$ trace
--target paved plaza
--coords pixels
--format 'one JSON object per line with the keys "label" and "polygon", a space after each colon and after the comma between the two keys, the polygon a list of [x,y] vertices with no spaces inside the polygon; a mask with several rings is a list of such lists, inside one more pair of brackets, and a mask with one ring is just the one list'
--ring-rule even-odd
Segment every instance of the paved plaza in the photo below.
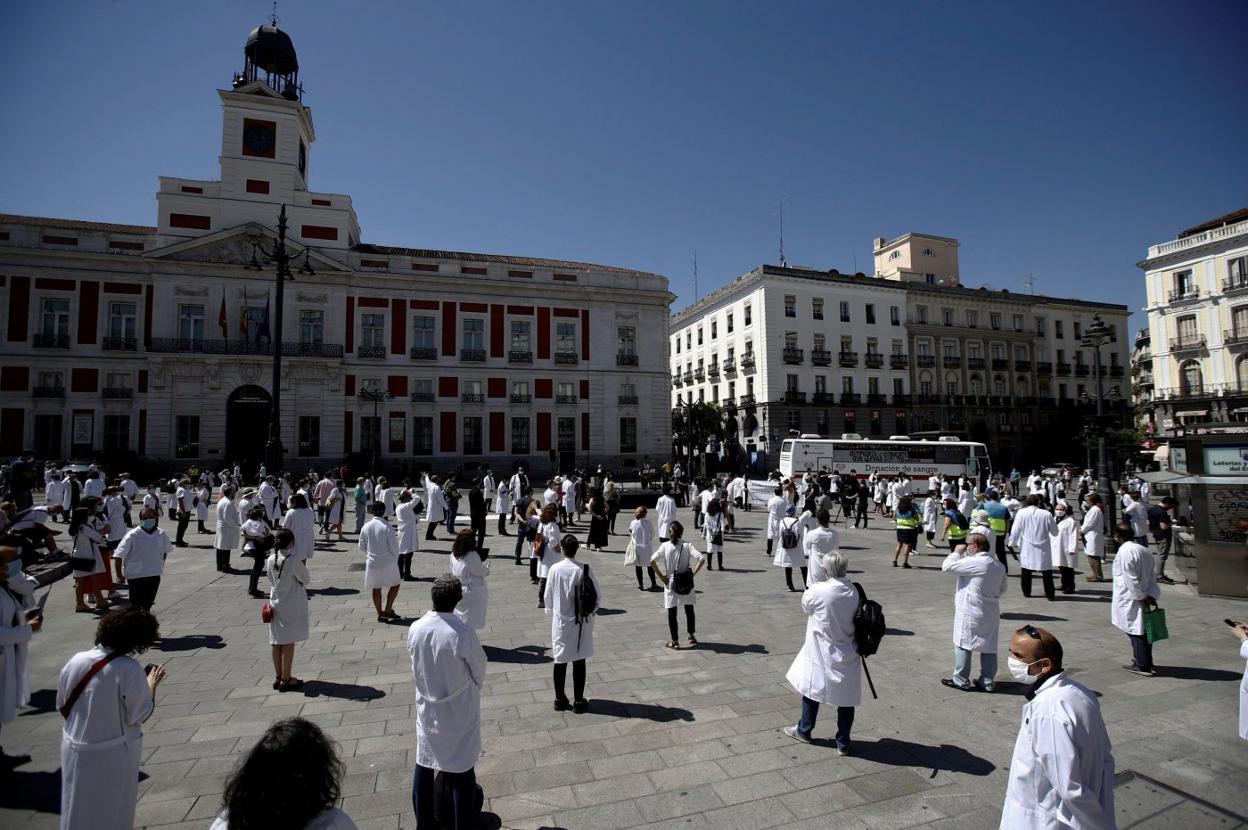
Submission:
{"label": "paved plaza", "polygon": [[[631,568],[622,564],[626,536],[613,537],[610,551],[581,553],[601,581],[604,594],[588,676],[589,714],[553,712],[548,627],[525,568],[511,563],[514,540],[493,538],[488,626],[481,634],[491,663],[482,699],[483,754],[476,768],[491,827],[607,830],[642,826],[684,828],[996,828],[1023,698],[1018,685],[1003,681],[995,695],[959,693],[939,685],[950,670],[953,579],[940,572],[941,553],[919,557],[911,571],[891,568],[892,523],[875,520],[868,531],[839,529],[853,575],[884,607],[891,631],[870,666],[880,697],[873,701],[865,686],[850,757],[838,758],[830,742],[835,716],[826,711],[809,747],[780,734],[798,715],[799,698],[783,677],[802,641],[805,622],[798,599],[763,552],[762,512],[739,513],[741,531],[727,538],[725,570],[698,574],[698,647],[674,652],[662,648],[668,632],[660,594],[638,592]],[[316,721],[337,741],[347,769],[343,807],[361,828],[413,827],[410,787],[414,760],[413,691],[404,625],[379,624],[363,591],[362,560],[353,542],[319,546],[313,561],[312,636],[297,649],[294,674],[309,682],[300,692],[273,692],[267,629],[259,620],[260,601],[246,597],[245,559],[233,557],[238,575],[215,572],[210,537],[191,531],[191,547],[172,552],[156,606],[165,640],[145,660],[170,661],[155,713],[145,727],[138,825],[206,827],[219,808],[225,774],[275,718],[297,715]],[[1200,598],[1186,585],[1163,588],[1172,639],[1157,646],[1158,678],[1140,678],[1119,668],[1130,656],[1126,638],[1109,624],[1108,584],[1050,601],[1022,598],[1013,561],[1002,632],[1032,622],[1051,628],[1064,645],[1070,675],[1100,693],[1120,777],[1117,804],[1119,827],[1248,828],[1248,752],[1236,735],[1238,684],[1244,665],[1221,619],[1248,616],[1243,602]],[[70,655],[91,645],[96,616],[74,613],[68,579],[54,587],[45,628],[31,642],[32,707],[3,729],[3,747],[35,756],[0,787],[0,827],[56,825],[61,718],[53,709],[57,672]],[[448,539],[441,533],[415,560],[414,573],[430,578],[447,570]],[[395,608],[411,620],[429,610],[429,582],[406,583]]]}

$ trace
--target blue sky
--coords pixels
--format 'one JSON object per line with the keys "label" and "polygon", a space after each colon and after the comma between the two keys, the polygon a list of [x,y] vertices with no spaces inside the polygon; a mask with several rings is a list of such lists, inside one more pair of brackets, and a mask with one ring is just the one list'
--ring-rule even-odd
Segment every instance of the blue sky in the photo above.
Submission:
{"label": "blue sky", "polygon": [[[1040,293],[1143,305],[1141,260],[1149,243],[1167,240],[1184,227],[1248,205],[1248,107],[1244,107],[1248,3],[1128,3],[538,2],[285,2],[279,4],[280,25],[294,38],[319,137],[310,154],[312,187],[353,196],[367,242],[580,259],[657,271],[671,278],[678,309],[693,299],[691,253],[698,250],[701,294],[763,262],[777,262],[777,202],[785,200],[785,251],[790,263],[870,271],[872,238],[921,231],[960,238],[963,282],[1021,291],[1028,272]],[[268,2],[95,2],[6,3],[0,53],[4,129],[0,134],[0,212],[151,224],[158,174],[215,179],[221,135],[217,95],[241,64],[245,34],[268,15]]]}

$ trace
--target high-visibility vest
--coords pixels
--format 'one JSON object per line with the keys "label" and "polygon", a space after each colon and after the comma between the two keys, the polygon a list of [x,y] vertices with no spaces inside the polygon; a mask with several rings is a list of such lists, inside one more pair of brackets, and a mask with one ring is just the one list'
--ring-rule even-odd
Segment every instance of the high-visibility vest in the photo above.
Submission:
{"label": "high-visibility vest", "polygon": [[966,539],[970,529],[961,527],[956,518],[949,514],[951,512],[945,512],[950,521],[949,527],[947,533],[947,537],[951,540],[957,540]]}
{"label": "high-visibility vest", "polygon": [[921,520],[912,507],[909,514],[904,514],[898,513],[895,517],[895,525],[898,530],[917,530],[921,524]]}
{"label": "high-visibility vest", "polygon": [[[993,515],[993,511],[989,510],[989,527],[997,534],[1004,534],[1006,530],[1008,510],[1001,505],[1001,511],[1002,515],[999,517]],[[999,504],[996,501],[989,504]]]}

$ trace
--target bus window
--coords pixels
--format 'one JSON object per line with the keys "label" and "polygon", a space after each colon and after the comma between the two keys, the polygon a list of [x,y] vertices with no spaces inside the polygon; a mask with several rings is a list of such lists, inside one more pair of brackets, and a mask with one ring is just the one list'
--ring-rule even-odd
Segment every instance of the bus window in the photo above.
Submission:
{"label": "bus window", "polygon": [[792,451],[794,442],[790,440],[787,440],[782,443],[781,450],[781,454],[790,454]]}

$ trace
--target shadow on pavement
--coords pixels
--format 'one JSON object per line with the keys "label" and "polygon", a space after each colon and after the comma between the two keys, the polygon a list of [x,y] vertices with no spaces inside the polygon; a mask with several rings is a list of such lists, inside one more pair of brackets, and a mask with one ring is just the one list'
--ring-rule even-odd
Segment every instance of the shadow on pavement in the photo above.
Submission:
{"label": "shadow on pavement", "polygon": [[[919,766],[931,768],[933,777],[941,770],[979,776],[987,776],[997,769],[993,763],[962,748],[948,744],[929,746],[906,741],[886,738],[876,741],[852,741],[851,746],[851,756],[887,765],[906,766]],[[824,740],[814,742],[834,746],[834,741]]]}
{"label": "shadow on pavement", "polygon": [[725,568],[714,569],[730,573],[744,574],[757,573],[765,573],[765,570],[761,569],[747,569]]}
{"label": "shadow on pavement", "polygon": [[1218,669],[1212,669],[1176,666],[1156,666],[1155,670],[1157,677],[1165,677],[1190,680],[1223,681],[1236,681],[1242,678],[1242,673]]}
{"label": "shadow on pavement", "polygon": [[225,643],[222,637],[218,635],[188,635],[180,637],[163,637],[153,646],[158,651],[169,652],[190,651],[201,648],[216,649],[225,648]]}
{"label": "shadow on pavement", "polygon": [[885,629],[885,634],[891,636],[914,636],[914,631],[910,630],[900,629],[890,627]]}
{"label": "shadow on pavement", "polygon": [[326,697],[360,701],[370,701],[385,697],[385,692],[375,688],[361,685],[337,683],[317,680],[308,680],[301,689],[295,691],[295,695],[301,692],[305,697]]}
{"label": "shadow on pavement", "polygon": [[760,644],[752,644],[746,645],[740,644],[701,641],[696,645],[686,646],[681,650],[703,650],[721,654],[736,655],[748,653],[761,654],[768,654],[767,648]]}
{"label": "shadow on pavement", "polygon": [[31,692],[27,710],[22,712],[19,716],[28,716],[42,714],[49,712],[55,711],[56,707],[55,703],[57,692],[55,689],[42,689]]}
{"label": "shadow on pavement", "polygon": [[624,609],[612,608],[599,608],[595,613],[599,616],[610,616],[626,614],[628,612]]}
{"label": "shadow on pavement", "polygon": [[485,645],[483,647],[489,662],[525,664],[536,664],[552,662],[546,654],[547,648],[543,646],[531,645],[522,646],[512,649],[503,649],[495,646]]}
{"label": "shadow on pavement", "polygon": [[634,702],[625,703],[616,701],[590,699],[588,711],[595,714],[604,714],[622,718],[644,719],[664,723],[675,721],[683,721],[690,722],[694,720],[692,712],[682,708]]}
{"label": "shadow on pavement", "polygon": [[1002,620],[1048,621],[1068,621],[1064,618],[1049,615],[1021,612],[1007,612],[999,614]]}
{"label": "shadow on pavement", "polygon": [[59,770],[52,772],[24,772],[19,769],[9,773],[4,780],[4,796],[2,800],[6,809],[18,810],[23,809],[38,812],[56,814],[60,812],[61,787],[61,775]]}
{"label": "shadow on pavement", "polygon": [[319,589],[309,589],[308,592],[310,596],[340,596],[355,595],[361,593],[358,589],[334,587]]}

